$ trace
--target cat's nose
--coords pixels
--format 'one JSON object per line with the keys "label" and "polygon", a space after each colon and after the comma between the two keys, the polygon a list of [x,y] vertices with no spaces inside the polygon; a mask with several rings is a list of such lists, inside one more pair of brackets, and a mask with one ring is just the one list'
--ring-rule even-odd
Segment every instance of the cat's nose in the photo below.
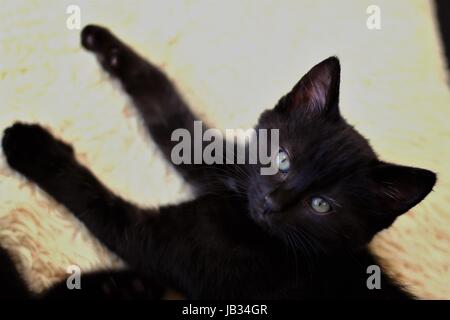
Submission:
{"label": "cat's nose", "polygon": [[272,193],[268,193],[270,194],[266,194],[264,198],[265,203],[265,207],[271,211],[272,212],[277,212],[281,211],[281,206]]}

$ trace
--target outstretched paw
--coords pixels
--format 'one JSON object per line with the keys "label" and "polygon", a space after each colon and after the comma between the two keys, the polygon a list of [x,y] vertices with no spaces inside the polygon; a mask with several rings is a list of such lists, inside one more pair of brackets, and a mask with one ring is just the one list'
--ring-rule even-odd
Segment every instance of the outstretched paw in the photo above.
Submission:
{"label": "outstretched paw", "polygon": [[111,33],[108,29],[94,25],[88,25],[82,30],[81,37],[81,43],[84,48],[94,53],[105,70],[114,76],[121,78],[123,78],[132,73],[139,70],[142,65],[143,60]]}
{"label": "outstretched paw", "polygon": [[142,93],[147,93],[150,88],[157,92],[161,92],[165,90],[167,85],[167,80],[163,74],[156,68],[136,53],[129,47],[112,34],[108,29],[99,26],[89,25],[82,30],[81,37],[81,43],[84,48],[95,54],[99,62],[105,71],[115,78],[119,79],[125,91],[132,95],[138,95]]}
{"label": "outstretched paw", "polygon": [[69,161],[74,158],[73,154],[73,150],[71,146],[61,141],[56,139],[47,131],[38,125],[31,124],[16,123],[4,131],[2,142],[2,147],[8,163],[11,167],[29,178],[34,179],[56,173]]}

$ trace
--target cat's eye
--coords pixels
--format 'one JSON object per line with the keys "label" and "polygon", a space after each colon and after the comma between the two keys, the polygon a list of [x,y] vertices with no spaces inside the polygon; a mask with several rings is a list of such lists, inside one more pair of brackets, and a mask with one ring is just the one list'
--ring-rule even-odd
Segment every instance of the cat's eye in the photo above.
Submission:
{"label": "cat's eye", "polygon": [[331,209],[332,209],[330,204],[324,199],[320,197],[313,197],[311,200],[311,207],[315,212],[315,213],[323,215],[329,213],[330,213]]}
{"label": "cat's eye", "polygon": [[290,166],[290,162],[288,154],[284,150],[280,149],[277,154],[276,157],[276,164],[278,168],[281,172],[286,173],[289,171]]}

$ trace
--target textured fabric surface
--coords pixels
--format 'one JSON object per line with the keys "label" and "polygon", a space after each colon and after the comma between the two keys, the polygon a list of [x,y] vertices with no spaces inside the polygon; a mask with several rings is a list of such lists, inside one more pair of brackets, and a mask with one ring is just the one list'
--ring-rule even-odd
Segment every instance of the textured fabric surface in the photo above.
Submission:
{"label": "textured fabric surface", "polygon": [[[79,30],[66,29],[66,6],[77,3],[81,9],[82,25],[93,23],[104,25],[170,74],[195,110],[219,128],[247,128],[253,125],[262,110],[270,107],[313,65],[331,55],[340,56],[342,66],[341,109],[345,117],[368,138],[384,160],[431,169],[438,173],[439,179],[434,192],[421,204],[397,220],[390,229],[381,233],[372,243],[372,247],[395,276],[421,298],[450,298],[450,167],[449,137],[450,101],[432,4],[421,0],[376,1],[381,10],[382,30],[367,30],[366,1],[210,1],[22,1],[4,0],[0,12],[0,131],[16,121],[38,122],[75,147],[77,157],[115,192],[143,206],[153,206],[181,201],[190,197],[189,189],[162,158],[154,144],[145,134],[139,118],[122,91],[103,74],[94,58],[79,47]],[[77,264],[85,271],[110,267],[119,268],[122,264],[101,246],[76,219],[37,188],[7,167],[2,153],[0,159],[0,243],[9,249],[32,289],[38,291],[65,277],[67,265]]]}

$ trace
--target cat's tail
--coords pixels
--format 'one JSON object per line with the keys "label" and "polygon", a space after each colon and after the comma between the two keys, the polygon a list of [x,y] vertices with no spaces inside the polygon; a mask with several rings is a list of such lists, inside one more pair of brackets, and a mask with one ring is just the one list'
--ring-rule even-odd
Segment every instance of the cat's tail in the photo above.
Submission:
{"label": "cat's tail", "polygon": [[26,299],[31,298],[31,293],[28,288],[24,280],[23,280],[15,266],[15,264],[6,250],[0,246],[0,301],[3,300]]}

